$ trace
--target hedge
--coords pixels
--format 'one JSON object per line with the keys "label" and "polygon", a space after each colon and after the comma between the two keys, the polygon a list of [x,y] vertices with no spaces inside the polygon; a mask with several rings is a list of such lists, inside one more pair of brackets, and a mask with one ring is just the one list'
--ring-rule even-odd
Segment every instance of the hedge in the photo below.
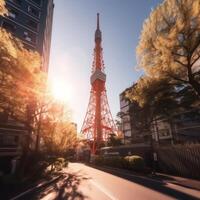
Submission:
{"label": "hedge", "polygon": [[119,168],[127,169],[140,172],[140,171],[144,171],[145,166],[144,159],[141,157],[136,155],[132,155],[132,156],[121,157],[117,156],[110,157],[96,156],[94,159],[93,163],[96,165],[103,166],[107,166]]}

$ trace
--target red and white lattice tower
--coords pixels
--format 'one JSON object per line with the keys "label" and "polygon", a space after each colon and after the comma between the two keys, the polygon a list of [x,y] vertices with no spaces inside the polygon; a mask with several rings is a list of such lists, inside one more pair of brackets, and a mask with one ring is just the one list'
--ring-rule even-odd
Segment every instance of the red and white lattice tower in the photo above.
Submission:
{"label": "red and white lattice tower", "polygon": [[95,153],[97,148],[99,148],[101,143],[107,140],[109,135],[115,133],[116,133],[116,127],[110,111],[107,97],[105,84],[106,80],[106,75],[104,72],[104,65],[102,51],[101,43],[102,39],[102,35],[99,26],[99,14],[97,14],[97,29],[95,33],[95,38],[94,59],[92,69],[92,74],[90,79],[91,85],[91,89],[89,102],[86,115],[83,124],[81,131],[81,133],[85,135],[87,139],[91,141],[92,143],[92,152]]}

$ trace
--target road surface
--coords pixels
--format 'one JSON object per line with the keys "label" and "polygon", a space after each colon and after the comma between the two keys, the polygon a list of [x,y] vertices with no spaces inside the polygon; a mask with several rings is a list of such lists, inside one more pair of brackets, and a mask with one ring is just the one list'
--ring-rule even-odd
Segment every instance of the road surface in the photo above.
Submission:
{"label": "road surface", "polygon": [[77,200],[81,199],[92,200],[169,200],[176,199],[185,200],[196,199],[200,199],[200,191],[195,190],[177,185],[158,180],[154,180],[146,177],[124,174],[120,172],[119,175],[117,171],[118,176],[111,174],[105,172],[79,163],[70,163],[68,168],[65,170],[66,176],[64,179],[49,187],[44,191],[37,194],[29,199],[34,199],[51,200],[55,199],[60,200],[64,199],[73,200],[71,199]]}

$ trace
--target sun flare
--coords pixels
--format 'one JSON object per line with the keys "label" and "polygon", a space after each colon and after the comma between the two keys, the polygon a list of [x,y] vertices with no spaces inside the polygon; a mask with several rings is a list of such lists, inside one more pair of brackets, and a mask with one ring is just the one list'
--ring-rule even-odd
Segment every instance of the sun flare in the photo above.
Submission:
{"label": "sun flare", "polygon": [[72,97],[72,91],[70,86],[65,83],[66,82],[55,80],[57,81],[52,81],[51,84],[51,91],[54,98],[59,101],[64,102],[65,102],[65,103],[70,101]]}

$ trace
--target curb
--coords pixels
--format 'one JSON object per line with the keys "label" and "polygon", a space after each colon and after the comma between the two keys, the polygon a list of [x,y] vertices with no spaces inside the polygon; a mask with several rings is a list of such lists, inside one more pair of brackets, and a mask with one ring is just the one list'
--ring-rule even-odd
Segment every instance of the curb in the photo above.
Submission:
{"label": "curb", "polygon": [[[131,177],[136,177],[159,183],[164,183],[162,182],[169,183],[182,186],[183,187],[187,187],[195,190],[200,191],[200,181],[192,180],[193,179],[188,179],[181,177],[177,177],[177,179],[171,180],[163,179],[159,179],[157,175],[152,176],[148,175],[139,174],[130,172],[129,171],[118,168],[114,168],[105,166],[101,166],[101,167],[95,165],[89,164],[88,166],[92,167],[96,169],[102,170],[108,173],[115,173],[128,176]],[[178,180],[178,178],[184,180],[188,180],[198,182],[198,184],[193,183],[187,183],[187,184],[182,182]],[[158,174],[159,176],[159,173]]]}
{"label": "curb", "polygon": [[130,177],[136,177],[141,179],[145,179],[149,181],[153,181],[158,183],[162,183],[163,182],[157,179],[151,178],[153,177],[146,176],[146,175],[133,172],[126,170],[123,169],[110,167],[104,166],[99,167],[99,166],[89,164],[88,166],[92,167],[96,169],[104,171],[108,173],[112,173],[124,175]]}
{"label": "curb", "polygon": [[[193,189],[199,190],[200,192],[200,180],[188,178],[183,177],[175,176],[170,175],[161,173],[157,173],[155,176],[155,178],[158,178],[159,180],[159,176],[165,176],[166,178],[166,182],[173,183],[171,184],[176,184],[181,186],[186,187]],[[168,181],[168,178],[171,178],[171,180],[169,179]]]}
{"label": "curb", "polygon": [[16,200],[26,195],[41,189],[42,188],[58,180],[64,176],[62,175],[60,175],[54,178],[52,178],[52,180],[42,183],[38,184],[38,185],[27,190],[21,193],[16,196],[11,198],[10,200]]}

